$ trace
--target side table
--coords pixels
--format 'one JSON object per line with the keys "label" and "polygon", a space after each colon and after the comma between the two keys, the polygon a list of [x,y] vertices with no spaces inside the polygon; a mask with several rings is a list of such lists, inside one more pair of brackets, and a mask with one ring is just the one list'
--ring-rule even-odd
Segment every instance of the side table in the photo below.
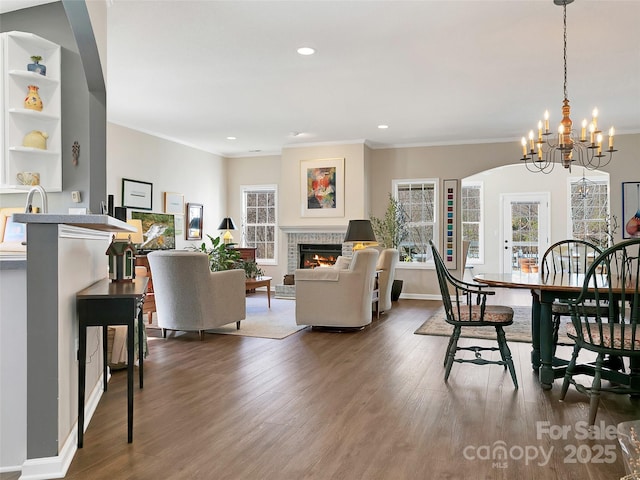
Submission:
{"label": "side table", "polygon": [[267,290],[268,309],[270,306],[270,283],[273,277],[265,276],[261,276],[253,279],[246,279],[246,291],[254,290],[258,287],[265,286]]}
{"label": "side table", "polygon": [[148,277],[137,277],[133,282],[112,282],[108,279],[102,279],[76,294],[79,328],[78,373],[78,449],[83,447],[86,368],[86,351],[87,327],[94,326],[101,326],[103,331],[103,389],[107,392],[107,334],[109,325],[125,325],[129,328],[127,334],[128,426],[128,443],[132,443],[133,433],[133,384],[135,356],[134,351],[134,332],[136,319],[138,327],[139,386],[143,389],[143,331],[144,327],[143,316],[143,303],[147,289]]}

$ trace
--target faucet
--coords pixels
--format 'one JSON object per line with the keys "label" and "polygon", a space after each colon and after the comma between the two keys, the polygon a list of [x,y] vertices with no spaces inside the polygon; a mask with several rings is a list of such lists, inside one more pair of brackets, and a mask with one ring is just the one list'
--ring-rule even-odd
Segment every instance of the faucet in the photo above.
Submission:
{"label": "faucet", "polygon": [[36,191],[40,194],[42,203],[42,213],[48,213],[48,202],[46,193],[43,187],[39,185],[34,185],[29,191],[27,197],[25,208],[25,213],[32,213],[32,199]]}

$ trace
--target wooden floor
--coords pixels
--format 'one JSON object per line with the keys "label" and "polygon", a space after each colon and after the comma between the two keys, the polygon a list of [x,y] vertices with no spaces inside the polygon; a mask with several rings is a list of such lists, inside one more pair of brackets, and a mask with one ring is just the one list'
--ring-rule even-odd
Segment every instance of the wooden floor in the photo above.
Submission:
{"label": "wooden floor", "polygon": [[[530,367],[530,343],[510,343],[521,388],[514,390],[509,374],[498,366],[454,365],[448,384],[443,383],[443,359],[448,338],[417,335],[412,333],[440,306],[439,302],[402,300],[365,330],[354,333],[328,333],[306,329],[282,340],[208,334],[202,342],[195,333],[165,339],[150,338],[150,354],[145,363],[145,389],[135,391],[134,443],[126,444],[126,372],[115,372],[85,435],[84,448],[77,452],[66,477],[73,480],[262,479],[519,479],[620,479],[625,473],[620,449],[615,439],[582,440],[575,428],[588,418],[586,398],[571,389],[565,402],[559,402],[559,383],[550,391],[542,391]],[[640,409],[625,396],[603,395],[597,420],[610,425],[640,417]],[[571,429],[565,439],[555,440],[536,427],[542,423]],[[507,459],[490,459],[502,444],[507,448]],[[20,474],[1,474],[3,480],[16,480]],[[463,343],[488,343],[480,340],[462,339]],[[608,449],[613,449],[616,458],[609,460]]]}

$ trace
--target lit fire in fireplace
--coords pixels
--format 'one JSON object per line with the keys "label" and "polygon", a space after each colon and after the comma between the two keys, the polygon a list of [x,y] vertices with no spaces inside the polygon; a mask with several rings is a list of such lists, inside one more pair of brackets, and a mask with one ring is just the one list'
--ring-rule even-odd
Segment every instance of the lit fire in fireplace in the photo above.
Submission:
{"label": "lit fire in fireplace", "polygon": [[313,256],[312,260],[307,260],[305,263],[305,268],[312,268],[326,266],[331,266],[335,264],[337,258],[334,256],[330,256],[326,257],[317,254]]}

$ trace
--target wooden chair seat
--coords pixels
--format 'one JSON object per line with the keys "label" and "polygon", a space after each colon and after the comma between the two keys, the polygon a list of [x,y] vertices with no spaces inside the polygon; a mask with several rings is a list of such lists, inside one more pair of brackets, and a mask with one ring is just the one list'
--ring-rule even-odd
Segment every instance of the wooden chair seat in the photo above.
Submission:
{"label": "wooden chair seat", "polygon": [[480,305],[472,305],[468,307],[464,306],[459,312],[454,312],[455,320],[448,323],[470,323],[476,325],[481,322],[484,325],[493,326],[494,324],[509,325],[513,323],[514,312],[512,308],[507,306],[491,305],[485,305],[483,313]]}
{"label": "wooden chair seat", "polygon": [[[590,324],[581,324],[583,338],[590,338],[590,343],[608,349],[625,350],[629,351],[633,350],[640,351],[640,336],[633,339],[630,332],[633,327],[629,325],[614,324],[608,325],[606,323],[598,324],[594,322],[587,322]],[[574,324],[567,324],[567,335],[574,340],[579,336]]]}

